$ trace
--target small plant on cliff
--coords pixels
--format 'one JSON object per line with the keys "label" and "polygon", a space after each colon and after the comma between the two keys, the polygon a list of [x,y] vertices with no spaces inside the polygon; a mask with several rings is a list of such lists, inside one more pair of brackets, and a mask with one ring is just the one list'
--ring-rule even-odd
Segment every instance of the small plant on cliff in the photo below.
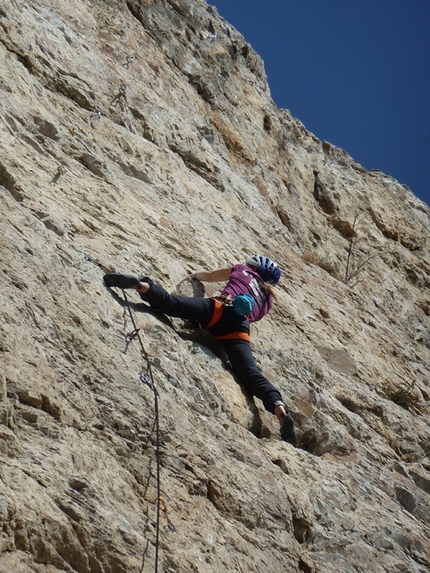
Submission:
{"label": "small plant on cliff", "polygon": [[344,279],[344,282],[352,288],[358,284],[363,280],[359,276],[371,260],[379,254],[370,252],[359,254],[359,246],[362,238],[358,235],[358,227],[363,214],[361,211],[354,216],[353,224],[347,238],[349,243]]}
{"label": "small plant on cliff", "polygon": [[339,280],[339,274],[335,264],[331,262],[328,256],[323,255],[313,252],[305,251],[302,256],[302,260],[308,263],[318,266],[335,278]]}
{"label": "small plant on cliff", "polygon": [[350,411],[354,413],[358,413],[361,409],[361,408],[354,400],[347,396],[337,395],[336,397],[343,406]]}
{"label": "small plant on cliff", "polygon": [[392,381],[388,381],[383,385],[383,390],[388,399],[403,408],[407,410],[413,407],[418,407],[419,403],[419,399],[418,395],[414,391],[415,382],[411,382],[406,388],[398,388]]}

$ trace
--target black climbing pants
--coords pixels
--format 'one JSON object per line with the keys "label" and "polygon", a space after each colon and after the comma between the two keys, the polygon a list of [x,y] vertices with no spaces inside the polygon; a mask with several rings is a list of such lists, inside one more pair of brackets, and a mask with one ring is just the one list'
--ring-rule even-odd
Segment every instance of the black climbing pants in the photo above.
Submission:
{"label": "black climbing pants", "polygon": [[[275,401],[283,401],[280,392],[263,375],[257,366],[249,342],[246,340],[234,339],[218,340],[221,346],[227,355],[235,373],[246,390],[252,395],[262,400],[264,407],[273,414]],[[179,296],[170,294],[161,286],[153,283],[145,277],[143,281],[148,282],[151,288],[145,293],[139,293],[142,300],[149,303],[151,307],[169,316],[192,321],[205,326],[209,324],[214,313],[215,301],[209,298]],[[210,333],[212,328],[216,328],[216,336],[238,332],[249,332],[249,323],[246,318],[238,316],[231,307],[226,307],[226,312],[223,313],[222,322],[223,333],[219,329],[219,325],[208,329]]]}

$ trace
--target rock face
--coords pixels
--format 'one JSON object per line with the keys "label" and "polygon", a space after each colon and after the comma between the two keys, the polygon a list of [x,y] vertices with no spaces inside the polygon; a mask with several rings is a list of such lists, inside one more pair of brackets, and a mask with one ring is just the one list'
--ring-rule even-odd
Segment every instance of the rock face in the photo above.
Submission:
{"label": "rock face", "polygon": [[[202,0],[4,0],[0,7],[1,374],[0,451],[1,573],[130,573],[155,570],[171,573],[299,571],[306,573],[395,572],[425,573],[430,568],[430,326],[430,210],[406,187],[382,173],[363,169],[344,151],[319,140],[286,110],[279,110],[271,99],[263,63],[244,38]],[[193,295],[191,282],[178,283],[192,271],[225,267],[260,252],[278,260],[283,274],[274,311],[252,330],[255,357],[264,372],[279,387],[296,421],[300,448],[280,442],[276,419],[246,396],[210,339],[192,325],[150,314],[134,293],[127,294],[144,349],[143,353],[123,299],[102,287],[103,271],[86,256],[128,274],[149,275],[171,290]],[[155,386],[144,376],[150,363]],[[206,285],[207,297],[221,285]],[[159,412],[158,443],[154,388]]]}

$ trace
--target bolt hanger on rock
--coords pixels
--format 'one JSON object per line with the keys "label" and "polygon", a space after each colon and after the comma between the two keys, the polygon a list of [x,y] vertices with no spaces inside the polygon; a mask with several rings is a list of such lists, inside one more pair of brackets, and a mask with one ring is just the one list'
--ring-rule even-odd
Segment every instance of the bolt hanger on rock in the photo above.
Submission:
{"label": "bolt hanger on rock", "polygon": [[50,182],[51,185],[55,185],[61,176],[67,172],[67,168],[62,164],[60,164],[57,169],[57,173],[56,174]]}
{"label": "bolt hanger on rock", "polygon": [[125,83],[122,83],[119,88],[119,93],[115,96],[110,105],[114,105],[115,107],[122,101],[124,101],[127,105],[127,95],[126,97],[127,91],[127,87]]}
{"label": "bolt hanger on rock", "polygon": [[135,58],[133,55],[128,55],[126,58],[126,63],[124,64],[123,65],[124,68],[129,69],[129,66],[134,62]]}

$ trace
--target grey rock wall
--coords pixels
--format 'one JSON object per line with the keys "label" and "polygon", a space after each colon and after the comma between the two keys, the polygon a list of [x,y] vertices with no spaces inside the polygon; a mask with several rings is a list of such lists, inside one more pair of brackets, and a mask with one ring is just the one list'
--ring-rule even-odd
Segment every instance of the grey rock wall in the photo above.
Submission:
{"label": "grey rock wall", "polygon": [[[263,573],[276,570],[307,573],[398,572],[424,573],[430,569],[430,488],[429,436],[430,364],[430,209],[389,175],[363,169],[346,152],[316,138],[287,110],[279,110],[271,99],[262,61],[242,36],[203,0],[68,0],[5,0],[0,7],[0,82],[1,299],[0,470],[0,573],[122,573],[153,571],[158,556],[158,570],[168,573],[213,572]],[[192,325],[150,314],[133,294],[128,294],[158,391],[160,443],[160,492],[157,485],[154,391],[138,377],[147,366],[137,339],[129,341],[133,325],[122,300],[102,287],[102,272],[87,256],[126,273],[151,276],[171,290],[193,295],[189,280],[179,284],[191,271],[228,266],[258,252],[277,259],[283,273],[275,310],[252,330],[254,353],[263,371],[280,389],[297,422],[299,449],[279,441],[277,420],[243,392],[212,340]],[[222,285],[206,285],[207,297]],[[157,506],[161,512],[157,540]]]}

